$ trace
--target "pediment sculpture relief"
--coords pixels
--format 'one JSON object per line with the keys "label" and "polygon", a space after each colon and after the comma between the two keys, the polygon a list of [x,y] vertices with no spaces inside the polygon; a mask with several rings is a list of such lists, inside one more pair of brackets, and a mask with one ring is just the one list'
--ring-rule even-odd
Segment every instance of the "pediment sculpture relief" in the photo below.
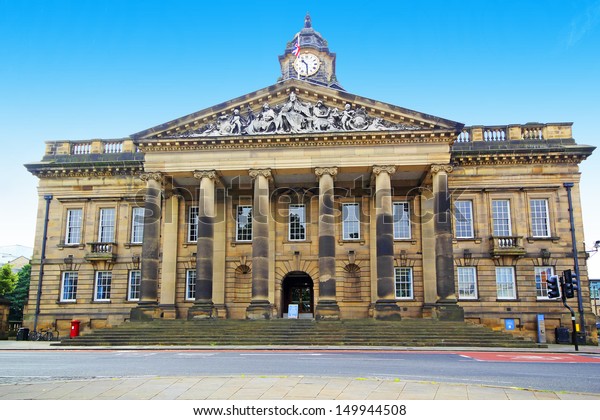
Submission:
{"label": "pediment sculpture relief", "polygon": [[243,116],[239,108],[235,108],[231,114],[222,115],[216,118],[214,122],[205,125],[197,129],[188,130],[171,137],[192,137],[267,134],[304,133],[332,132],[341,131],[371,131],[420,130],[421,126],[406,124],[394,124],[379,118],[369,116],[364,107],[355,108],[348,102],[343,110],[326,106],[321,100],[313,104],[308,102],[301,102],[292,91],[287,102],[273,108],[265,102],[256,114],[249,106]]}

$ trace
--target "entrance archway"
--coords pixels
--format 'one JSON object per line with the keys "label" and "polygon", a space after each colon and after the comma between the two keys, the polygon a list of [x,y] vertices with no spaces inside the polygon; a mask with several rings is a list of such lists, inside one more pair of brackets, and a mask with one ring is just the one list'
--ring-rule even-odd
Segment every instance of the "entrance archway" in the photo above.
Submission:
{"label": "entrance archway", "polygon": [[314,296],[313,281],[311,277],[304,272],[290,272],[284,277],[282,284],[282,313],[284,318],[287,318],[289,304],[294,304],[298,305],[298,318],[313,318],[314,314]]}

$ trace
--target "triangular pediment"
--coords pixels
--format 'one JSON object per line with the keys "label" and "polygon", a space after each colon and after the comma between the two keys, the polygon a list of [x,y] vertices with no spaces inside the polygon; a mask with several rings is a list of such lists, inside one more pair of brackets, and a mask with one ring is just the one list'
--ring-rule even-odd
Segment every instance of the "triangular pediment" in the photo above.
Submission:
{"label": "triangular pediment", "polygon": [[207,138],[229,136],[246,136],[316,134],[338,133],[391,132],[413,133],[442,132],[459,133],[463,124],[404,108],[299,80],[291,79],[157,126],[132,135],[137,141],[149,141],[153,140]]}

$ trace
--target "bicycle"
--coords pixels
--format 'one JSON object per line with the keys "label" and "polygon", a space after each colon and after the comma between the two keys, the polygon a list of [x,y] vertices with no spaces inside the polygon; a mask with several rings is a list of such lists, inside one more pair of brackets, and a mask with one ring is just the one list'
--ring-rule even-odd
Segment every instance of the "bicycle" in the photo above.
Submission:
{"label": "bicycle", "polygon": [[[54,335],[53,330],[49,328],[50,329],[43,329],[38,332],[39,331],[33,331],[29,333],[29,341],[53,341],[54,339]],[[57,331],[56,339],[58,340],[58,333]]]}

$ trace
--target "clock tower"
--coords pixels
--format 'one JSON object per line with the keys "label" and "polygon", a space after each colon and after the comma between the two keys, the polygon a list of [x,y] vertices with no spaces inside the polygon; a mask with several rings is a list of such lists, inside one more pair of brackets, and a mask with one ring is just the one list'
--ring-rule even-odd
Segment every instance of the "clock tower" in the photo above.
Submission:
{"label": "clock tower", "polygon": [[[340,90],[344,90],[338,82],[335,72],[335,65],[336,55],[329,51],[328,44],[321,34],[313,29],[310,14],[306,14],[304,28],[293,37],[292,41],[288,42],[284,54],[279,57],[281,68],[281,75],[280,80],[295,79],[299,79]],[[297,42],[299,45],[299,55],[295,53]]]}

